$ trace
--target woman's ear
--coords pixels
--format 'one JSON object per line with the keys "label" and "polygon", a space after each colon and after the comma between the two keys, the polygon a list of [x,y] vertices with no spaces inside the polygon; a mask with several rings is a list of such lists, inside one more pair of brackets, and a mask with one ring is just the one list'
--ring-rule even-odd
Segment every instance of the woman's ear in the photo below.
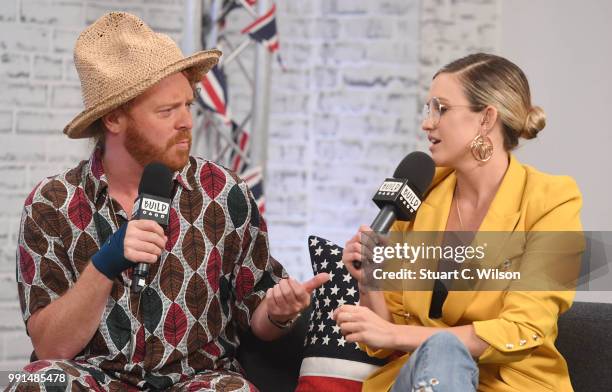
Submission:
{"label": "woman's ear", "polygon": [[481,123],[482,129],[487,133],[491,131],[497,121],[498,115],[497,109],[492,106],[487,106],[484,110],[484,114]]}

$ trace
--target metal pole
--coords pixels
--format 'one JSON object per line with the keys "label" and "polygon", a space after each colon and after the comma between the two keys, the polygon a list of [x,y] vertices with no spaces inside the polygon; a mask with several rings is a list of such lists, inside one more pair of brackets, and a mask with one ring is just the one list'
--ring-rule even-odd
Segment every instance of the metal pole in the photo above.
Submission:
{"label": "metal pole", "polygon": [[[221,9],[222,0],[212,0],[210,11],[210,19],[212,23],[211,29],[206,41],[207,41],[207,48],[214,48],[217,46],[218,38],[218,32],[219,28],[218,26],[217,19],[220,13]],[[200,1],[206,1],[202,0]]]}
{"label": "metal pole", "polygon": [[220,61],[220,65],[226,65],[230,63],[244,50],[248,47],[251,43],[252,42],[250,38],[247,38],[236,48],[232,50],[233,51],[226,56],[228,57],[224,56]]}
{"label": "metal pole", "polygon": [[[252,139],[250,155],[253,165],[262,165],[262,176],[265,182],[266,177],[268,133],[270,89],[271,56],[267,49],[264,45],[256,45],[253,105]],[[263,15],[267,10],[269,1],[263,0],[257,2],[258,15]]]}
{"label": "metal pole", "polygon": [[[210,19],[212,24],[209,32],[206,38],[206,49],[215,48],[218,46],[218,41],[219,27],[217,21],[217,19],[220,14],[222,6],[222,0],[212,0],[210,3]],[[211,159],[219,149],[219,136],[208,127],[205,126],[201,128],[200,132],[204,133],[204,156],[209,159]],[[207,0],[197,0],[205,7]],[[211,117],[215,117],[211,116],[208,121],[216,121]],[[204,16],[202,12],[200,18]]]}
{"label": "metal pole", "polygon": [[201,49],[201,39],[200,41],[202,26],[202,7],[201,0],[185,0],[184,15],[185,26],[183,30],[184,32],[181,41],[181,46],[182,50],[185,55],[190,55]]}

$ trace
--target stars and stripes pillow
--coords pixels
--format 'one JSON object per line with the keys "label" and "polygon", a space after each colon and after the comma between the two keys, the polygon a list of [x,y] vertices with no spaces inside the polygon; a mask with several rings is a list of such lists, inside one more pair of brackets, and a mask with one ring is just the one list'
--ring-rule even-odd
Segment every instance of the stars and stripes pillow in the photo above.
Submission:
{"label": "stars and stripes pillow", "polygon": [[361,391],[362,381],[380,366],[384,364],[384,361],[370,357],[364,352],[360,350],[356,344],[347,342],[332,317],[333,311],[343,304],[357,304],[359,300],[359,293],[356,281],[352,277],[342,263],[342,248],[327,240],[314,236],[309,236],[309,250],[314,274],[325,272],[330,273],[330,280],[313,293],[313,308],[304,344],[305,348],[298,384],[296,392],[325,391]]}

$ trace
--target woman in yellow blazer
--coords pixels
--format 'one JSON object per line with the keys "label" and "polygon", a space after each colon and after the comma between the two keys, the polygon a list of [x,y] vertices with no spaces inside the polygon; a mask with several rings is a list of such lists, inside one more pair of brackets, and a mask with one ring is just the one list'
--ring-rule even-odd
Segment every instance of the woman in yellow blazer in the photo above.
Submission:
{"label": "woman in yellow blazer", "polygon": [[[358,280],[360,288],[360,306],[344,306],[336,310],[334,317],[349,342],[356,342],[372,356],[389,359],[389,363],[370,375],[363,385],[364,391],[536,391],[572,391],[566,362],[555,347],[558,316],[571,306],[575,291],[449,291],[438,315],[432,316],[431,309],[441,298],[432,298],[432,291],[366,291],[364,283],[364,272],[353,267],[352,260],[363,260],[365,247],[373,250],[374,236],[368,227],[362,226],[359,231],[345,246],[343,260],[350,273]],[[422,127],[431,143],[430,151],[437,168],[433,181],[413,222],[396,222],[391,231],[433,231],[512,232],[581,231],[580,212],[582,199],[576,184],[570,177],[548,175],[520,163],[510,152],[517,144],[520,137],[531,139],[545,126],[545,115],[541,108],[532,106],[527,78],[516,65],[501,57],[485,54],[474,54],[452,62],[434,76],[425,107]],[[583,243],[577,241],[565,246],[578,257],[583,249]]]}

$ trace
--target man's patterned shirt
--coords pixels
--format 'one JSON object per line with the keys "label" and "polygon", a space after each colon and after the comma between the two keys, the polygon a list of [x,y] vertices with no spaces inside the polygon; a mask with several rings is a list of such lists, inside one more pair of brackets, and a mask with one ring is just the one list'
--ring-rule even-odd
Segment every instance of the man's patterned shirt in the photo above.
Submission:
{"label": "man's patterned shirt", "polygon": [[[98,329],[88,345],[75,359],[131,384],[143,386],[144,382],[163,388],[203,371],[220,369],[241,371],[235,355],[239,342],[239,331],[248,328],[251,316],[269,288],[286,275],[284,268],[270,256],[266,226],[245,183],[232,172],[211,162],[191,157],[187,165],[173,176],[174,185],[169,225],[165,230],[168,241],[158,263],[151,266],[145,289],[139,294],[132,294],[130,290],[132,269],[123,272],[115,281]],[[27,198],[22,216],[17,255],[17,281],[21,307],[25,322],[35,312],[63,294],[73,286],[99,246],[129,218],[120,205],[109,197],[107,180],[101,163],[101,153],[97,149],[90,159],[59,175],[43,180]]]}

